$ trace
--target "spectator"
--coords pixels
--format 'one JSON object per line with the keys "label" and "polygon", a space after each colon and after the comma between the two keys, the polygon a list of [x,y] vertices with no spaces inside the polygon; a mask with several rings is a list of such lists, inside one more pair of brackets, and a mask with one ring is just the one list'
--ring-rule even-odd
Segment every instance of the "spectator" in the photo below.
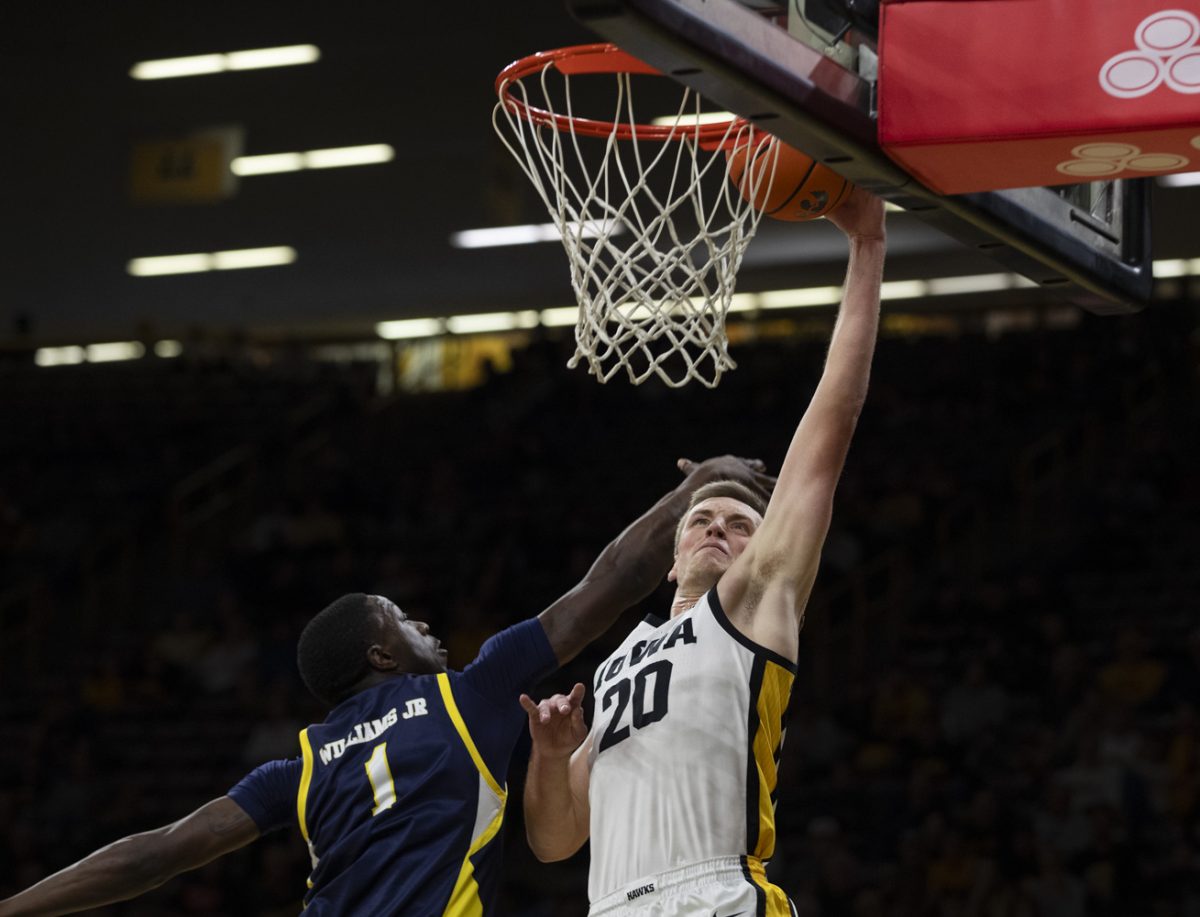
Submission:
{"label": "spectator", "polygon": [[1037,876],[1026,881],[1025,888],[1037,908],[1038,917],[1087,917],[1087,897],[1083,882],[1067,872],[1058,851],[1045,846],[1039,857],[1039,871]]}
{"label": "spectator", "polygon": [[1162,687],[1166,676],[1166,668],[1161,662],[1147,655],[1144,636],[1136,627],[1124,627],[1117,637],[1114,658],[1100,670],[1098,682],[1106,701],[1121,706],[1139,707],[1155,699]]}
{"label": "spectator", "polygon": [[984,660],[975,657],[968,664],[961,679],[948,691],[941,704],[941,723],[943,735],[951,744],[958,745],[970,742],[991,731],[1003,721],[1007,712],[1009,700],[1004,689],[990,678]]}

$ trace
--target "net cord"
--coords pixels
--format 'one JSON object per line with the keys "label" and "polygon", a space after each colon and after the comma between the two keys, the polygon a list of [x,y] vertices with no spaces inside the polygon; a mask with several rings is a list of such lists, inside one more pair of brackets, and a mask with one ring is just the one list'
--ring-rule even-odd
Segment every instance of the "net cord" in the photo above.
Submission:
{"label": "net cord", "polygon": [[[700,115],[701,99],[685,88],[674,119],[682,139],[658,143],[650,157],[643,154],[629,73],[617,73],[613,131],[602,142],[602,155],[585,148],[575,130],[560,131],[551,123],[531,123],[500,101],[492,112],[495,131],[536,190],[560,234],[571,266],[571,282],[580,309],[575,329],[576,351],[567,365],[586,363],[589,372],[605,383],[623,370],[634,385],[656,376],[672,388],[694,380],[714,388],[723,373],[737,366],[728,352],[726,326],[737,270],[762,215],[747,202],[770,190],[775,161],[743,170],[744,195],[727,179],[729,166],[724,150],[748,145],[747,161],[767,136],[744,121],[732,120],[719,144],[699,144],[699,131],[681,126],[686,114]],[[556,113],[550,80],[561,78],[567,119],[575,118],[570,77],[547,65],[536,80],[545,110]],[[504,85],[528,107],[529,79]],[[664,195],[659,195],[649,184],[652,175],[670,169]],[[694,235],[684,235],[678,217],[687,214],[698,224]],[[615,129],[623,119],[633,138],[620,141]],[[705,177],[714,172],[721,177],[709,181],[717,190],[707,192]],[[777,158],[777,147],[765,155]]]}

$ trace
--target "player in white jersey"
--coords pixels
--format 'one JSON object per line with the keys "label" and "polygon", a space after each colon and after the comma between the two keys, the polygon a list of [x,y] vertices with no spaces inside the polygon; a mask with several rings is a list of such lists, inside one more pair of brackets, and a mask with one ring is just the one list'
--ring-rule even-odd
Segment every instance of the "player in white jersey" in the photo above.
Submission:
{"label": "player in white jersey", "polygon": [[669,620],[642,622],[594,675],[595,717],[589,732],[582,720],[583,685],[538,703],[522,696],[534,742],[525,794],[527,833],[533,852],[543,861],[563,860],[591,840],[589,891],[592,917],[630,914],[783,917],[794,912],[784,892],[766,880],[765,864],[774,852],[777,769],[804,614],[831,518],[833,496],[865,396],[877,332],[885,237],[882,201],[858,189],[830,218],[849,238],[848,275],[822,378],[794,435],[765,514],[753,494],[728,482],[699,489],[680,523],[670,580],[677,586]]}

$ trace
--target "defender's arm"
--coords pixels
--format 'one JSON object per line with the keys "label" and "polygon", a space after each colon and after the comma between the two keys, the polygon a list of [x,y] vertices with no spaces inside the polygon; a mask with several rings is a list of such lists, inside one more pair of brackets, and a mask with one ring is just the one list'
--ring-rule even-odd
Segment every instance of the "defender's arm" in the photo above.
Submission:
{"label": "defender's arm", "polygon": [[560,664],[565,664],[610,627],[623,611],[647,597],[664,578],[671,565],[674,529],[693,491],[704,484],[717,479],[735,479],[768,495],[774,480],[764,473],[761,461],[725,456],[696,464],[680,459],[680,467],[687,475],[681,483],[626,529],[604,549],[581,582],[541,613],[539,618]]}
{"label": "defender's arm", "polygon": [[138,896],[162,884],[179,873],[196,868],[259,838],[258,826],[232,798],[224,796],[210,802],[173,824],[118,840],[0,904],[0,917],[31,915],[42,917],[73,913]]}

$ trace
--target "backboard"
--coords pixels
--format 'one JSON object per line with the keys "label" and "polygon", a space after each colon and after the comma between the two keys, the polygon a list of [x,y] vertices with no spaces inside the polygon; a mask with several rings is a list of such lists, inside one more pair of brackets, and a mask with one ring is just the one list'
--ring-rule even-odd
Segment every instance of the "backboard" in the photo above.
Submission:
{"label": "backboard", "polygon": [[[1058,188],[1029,188],[952,196],[935,195],[898,167],[878,146],[874,83],[868,66],[849,67],[844,56],[823,54],[818,48],[838,24],[821,20],[831,0],[792,0],[797,6],[814,5],[812,44],[799,40],[775,12],[787,10],[768,0],[565,0],[572,14],[607,40],[695,90],[715,104],[741,115],[937,228],[1034,281],[1097,313],[1135,312],[1149,301],[1153,277],[1150,253],[1149,188],[1144,180],[1102,182]],[[858,27],[862,44],[870,48],[869,22],[847,16],[846,27]],[[842,9],[871,6],[840,1]]]}

